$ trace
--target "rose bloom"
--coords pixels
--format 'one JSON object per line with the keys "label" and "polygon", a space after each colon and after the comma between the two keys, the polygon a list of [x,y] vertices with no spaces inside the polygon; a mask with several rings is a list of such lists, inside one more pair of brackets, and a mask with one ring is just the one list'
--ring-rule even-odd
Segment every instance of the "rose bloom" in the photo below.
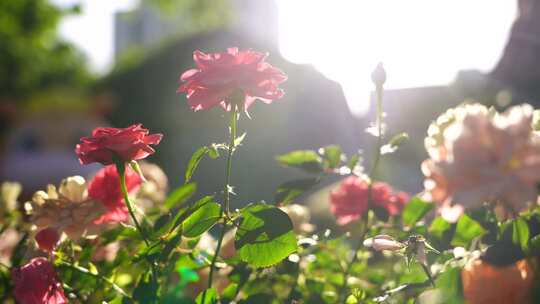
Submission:
{"label": "rose bloom", "polygon": [[100,163],[104,165],[109,165],[114,163],[113,157],[116,156],[125,162],[143,159],[156,152],[150,145],[158,145],[162,138],[163,134],[153,134],[149,135],[149,131],[140,124],[136,124],[125,128],[104,128],[102,127],[94,129],[91,137],[85,137],[81,138],[81,143],[76,145],[75,151],[78,156],[80,163],[84,165],[96,162]]}
{"label": "rose bloom", "polygon": [[61,304],[68,303],[68,300],[64,294],[61,283],[58,279],[53,266],[47,259],[41,257],[32,259],[29,263],[19,268],[12,269],[12,278],[14,286],[13,293],[17,303],[24,304]]}
{"label": "rose bloom", "polygon": [[[101,203],[107,208],[107,212],[102,215],[95,222],[96,224],[116,222],[125,222],[129,220],[129,212],[124,200],[123,194],[121,190],[119,176],[115,165],[109,165],[99,170],[89,184],[88,189],[88,196],[93,199]],[[128,193],[132,193],[137,191],[142,183],[142,180],[138,174],[127,166],[125,172],[125,177]]]}
{"label": "rose bloom", "polygon": [[534,268],[525,260],[521,260],[513,264],[502,267],[498,267],[490,265],[478,258],[470,260],[461,272],[464,296],[466,303],[475,304],[483,304],[532,303],[531,292],[534,286]]}
{"label": "rose bloom", "polygon": [[107,209],[100,203],[89,198],[85,179],[79,176],[67,177],[62,181],[58,190],[52,185],[48,186],[47,192],[43,191],[39,191],[35,193],[31,201],[26,207],[32,214],[30,220],[39,230],[47,228],[53,228],[61,234],[63,231],[71,240],[76,240],[82,237],[92,237],[102,230],[102,227],[94,223]]}
{"label": "rose bloom", "polygon": [[56,229],[52,228],[46,228],[41,230],[36,234],[35,239],[38,244],[38,247],[42,250],[47,252],[51,252],[56,248],[57,244],[60,239],[60,235],[58,231]]}
{"label": "rose bloom", "polygon": [[283,91],[277,86],[288,78],[283,72],[264,61],[267,55],[250,50],[240,51],[236,48],[229,48],[226,52],[206,54],[200,51],[195,51],[193,57],[198,69],[189,69],[181,75],[180,79],[183,84],[178,88],[177,92],[187,93],[188,103],[194,111],[205,110],[219,105],[229,112],[232,102],[239,102],[235,99],[239,97],[246,111],[257,98],[268,104],[284,95]]}
{"label": "rose bloom", "polygon": [[[337,218],[338,225],[345,225],[357,220],[368,211],[369,184],[364,180],[356,176],[349,176],[341,182],[338,188],[331,192],[330,197],[331,206],[330,210]],[[392,189],[388,184],[380,182],[375,182],[372,187],[372,197],[373,207],[382,207],[391,215],[397,215],[408,201],[408,196],[405,192],[392,193]]]}
{"label": "rose bloom", "polygon": [[482,105],[475,104],[458,107],[444,114],[429,128],[426,146],[430,158],[422,163],[422,170],[425,176],[425,198],[440,204],[443,217],[450,221],[456,221],[464,209],[478,207],[487,202],[501,205],[511,213],[516,213],[526,208],[528,204],[536,201],[537,193],[536,186],[540,180],[540,136],[532,130],[533,109],[529,105],[515,106],[501,114],[490,111]]}

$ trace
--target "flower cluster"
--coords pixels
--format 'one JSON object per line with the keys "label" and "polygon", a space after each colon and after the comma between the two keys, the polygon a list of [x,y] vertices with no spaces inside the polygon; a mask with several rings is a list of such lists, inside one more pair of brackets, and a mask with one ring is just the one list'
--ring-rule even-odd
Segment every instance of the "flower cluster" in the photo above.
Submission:
{"label": "flower cluster", "polygon": [[[356,176],[350,176],[343,180],[337,189],[333,190],[330,196],[331,208],[331,212],[336,216],[338,224],[345,225],[357,220],[363,216],[369,208],[370,194],[370,186],[368,182]],[[375,182],[371,187],[371,202],[374,208],[379,207],[385,209],[389,215],[396,215],[402,210],[409,199],[409,195],[403,192],[398,192],[394,193],[392,189],[388,184],[380,182]]]}
{"label": "flower cluster", "polygon": [[480,207],[483,203],[497,204],[514,214],[524,209],[531,203],[535,203],[537,198],[536,186],[540,180],[540,136],[532,130],[533,110],[529,105],[515,106],[502,113],[496,113],[479,104],[461,106],[442,115],[429,127],[426,147],[430,158],[422,163],[422,171],[426,177],[425,184],[426,198],[440,204],[443,216],[450,221],[455,221],[463,209]]}

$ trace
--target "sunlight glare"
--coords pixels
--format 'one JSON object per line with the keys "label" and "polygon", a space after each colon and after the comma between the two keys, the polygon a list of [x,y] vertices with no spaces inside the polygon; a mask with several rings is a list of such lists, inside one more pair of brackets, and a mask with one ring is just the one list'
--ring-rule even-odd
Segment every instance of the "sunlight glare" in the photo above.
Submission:
{"label": "sunlight glare", "polygon": [[474,69],[486,72],[493,68],[500,56],[516,14],[516,1],[498,0],[463,0],[443,1],[421,0],[398,1],[384,0],[278,0],[280,49],[284,57],[293,62],[312,64],[327,77],[341,83],[352,113],[362,116],[369,108],[369,96],[372,86],[369,75],[378,62],[383,62],[389,76],[386,87],[394,89],[449,84],[460,70]]}

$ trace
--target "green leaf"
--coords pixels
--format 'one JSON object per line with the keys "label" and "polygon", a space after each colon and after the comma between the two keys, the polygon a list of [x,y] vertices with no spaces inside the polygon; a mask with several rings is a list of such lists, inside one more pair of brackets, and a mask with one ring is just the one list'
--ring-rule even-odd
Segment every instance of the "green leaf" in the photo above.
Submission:
{"label": "green leaf", "polygon": [[347,163],[347,167],[352,171],[354,170],[356,166],[359,162],[361,158],[360,154],[356,153],[357,154],[353,154]]}
{"label": "green leaf", "polygon": [[159,285],[151,279],[151,273],[150,271],[141,275],[137,284],[133,292],[133,297],[136,302],[141,303],[157,303],[158,297],[158,293]]}
{"label": "green leaf", "polygon": [[342,154],[342,150],[340,146],[335,145],[331,145],[320,149],[325,161],[328,168],[334,168],[338,167],[341,162]]}
{"label": "green leaf", "polygon": [[310,189],[314,186],[319,183],[319,179],[315,178],[309,178],[307,179],[303,179],[291,181],[281,184],[278,188],[276,192],[275,198],[275,202],[279,204],[288,204],[292,202],[296,198],[306,191]]}
{"label": "green leaf", "polygon": [[512,232],[512,242],[520,247],[523,251],[523,252],[527,252],[528,250],[529,236],[529,228],[527,223],[524,219],[520,218],[518,218],[513,221],[512,226],[513,231]]}
{"label": "green leaf", "polygon": [[463,214],[460,218],[457,224],[455,233],[451,242],[452,246],[461,246],[465,247],[474,239],[480,237],[486,233],[486,230],[476,221],[471,218],[467,215]]}
{"label": "green leaf", "polygon": [[214,202],[210,202],[201,207],[191,214],[183,223],[183,235],[189,238],[193,238],[199,236],[205,232],[218,222],[221,217],[221,206]]}
{"label": "green leaf", "polygon": [[274,265],[296,251],[297,247],[296,236],[293,231],[293,224],[287,214],[278,208],[262,203],[257,203],[245,207],[241,212],[242,218],[238,229],[235,236],[235,246],[240,258],[245,262],[254,267],[266,267]]}
{"label": "green leaf", "polygon": [[434,208],[434,204],[425,202],[417,197],[413,197],[405,207],[402,215],[402,219],[404,224],[409,226],[413,226],[421,219],[431,210]]}
{"label": "green leaf", "polygon": [[213,202],[213,196],[209,195],[202,198],[187,208],[182,209],[177,212],[176,213],[171,221],[166,226],[166,227],[170,233],[171,232],[184,222],[184,220],[200,208],[205,205],[209,203]]}
{"label": "green leaf", "polygon": [[291,167],[299,168],[305,171],[312,173],[317,173],[322,171],[322,160],[320,156],[314,151],[310,150],[296,150],[286,154],[280,155],[276,158],[279,163],[284,166]]}
{"label": "green leaf", "polygon": [[451,228],[451,224],[449,223],[441,217],[439,216],[434,219],[429,228],[429,232],[436,237],[440,239],[442,239],[446,231],[447,231]]}
{"label": "green leaf", "polygon": [[167,198],[163,204],[167,209],[171,209],[172,208],[176,205],[178,204],[182,204],[186,201],[193,196],[197,189],[197,187],[196,183],[188,183],[179,187],[172,192]]}
{"label": "green leaf", "polygon": [[185,183],[188,183],[191,179],[191,178],[199,164],[202,159],[206,153],[208,153],[210,149],[205,146],[200,148],[193,153],[191,158],[188,164],[188,166],[185,173]]}
{"label": "green leaf", "polygon": [[213,304],[218,303],[218,295],[217,291],[213,288],[211,288],[205,290],[198,295],[195,302],[197,304]]}
{"label": "green leaf", "polygon": [[381,147],[381,154],[386,154],[395,152],[399,147],[409,139],[409,137],[407,133],[403,132],[396,135],[385,145]]}
{"label": "green leaf", "polygon": [[235,297],[238,292],[238,287],[240,286],[236,283],[231,283],[223,290],[222,295],[222,300],[225,301],[233,301]]}
{"label": "green leaf", "polygon": [[235,138],[234,142],[234,146],[235,148],[239,146],[240,146],[247,134],[245,131],[241,136]]}
{"label": "green leaf", "polygon": [[271,295],[262,293],[257,293],[259,294],[254,294],[249,296],[247,299],[243,300],[240,301],[239,304],[272,304],[275,297]]}
{"label": "green leaf", "polygon": [[453,268],[449,268],[440,274],[436,280],[436,285],[439,289],[440,287],[442,299],[437,303],[460,304],[464,303],[463,296],[461,277],[461,269],[457,267]]}

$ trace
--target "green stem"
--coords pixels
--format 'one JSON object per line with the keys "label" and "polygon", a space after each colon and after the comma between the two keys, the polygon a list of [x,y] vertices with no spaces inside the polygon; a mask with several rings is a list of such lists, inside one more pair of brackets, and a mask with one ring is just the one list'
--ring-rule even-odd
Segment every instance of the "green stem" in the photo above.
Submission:
{"label": "green stem", "polygon": [[[125,163],[121,162],[117,162],[116,167],[119,174],[121,190],[123,194],[126,205],[128,209],[130,215],[138,231],[147,247],[151,245],[148,237],[144,229],[143,229],[135,215],[129,195],[126,183],[125,167]],[[151,276],[152,281],[157,285],[158,281],[158,271],[156,265],[154,261],[147,259],[148,263],[150,264]]]}
{"label": "green stem", "polygon": [[353,264],[355,264],[358,258],[358,252],[363,245],[363,240],[369,229],[369,224],[368,226],[369,218],[369,210],[366,218],[363,222],[362,232],[360,236],[360,240],[356,246],[354,250],[354,254],[347,266],[344,273],[343,282],[339,292],[340,300],[339,302],[345,303],[346,299],[347,292],[347,282],[349,278],[352,268]]}
{"label": "green stem", "polygon": [[[221,213],[220,217],[223,218],[225,214],[225,219],[218,239],[218,243],[213,257],[211,262],[209,275],[208,282],[208,290],[212,287],[213,276],[216,262],[220,252],[227,225],[226,226],[227,220],[226,219],[230,218],[230,180],[232,165],[232,156],[235,148],[235,144],[237,129],[237,110],[234,106],[232,111],[231,109],[231,115],[229,123],[229,128],[230,134],[227,159],[225,180],[224,191],[224,198],[220,213]],[[206,294],[203,294],[203,301],[204,299]]]}
{"label": "green stem", "polygon": [[340,302],[344,302],[346,298],[347,281],[353,265],[357,260],[358,256],[358,252],[363,245],[363,240],[369,229],[369,212],[373,205],[372,186],[376,177],[376,172],[381,157],[381,153],[383,126],[383,112],[382,108],[383,90],[382,84],[376,84],[376,117],[377,139],[375,150],[374,163],[373,161],[372,167],[369,173],[369,180],[367,208],[366,218],[363,222],[363,226],[360,241],[357,245],[354,251],[354,254],[351,260],[347,265],[344,275],[344,281],[340,290]]}
{"label": "green stem", "polygon": [[117,170],[119,174],[120,180],[120,186],[124,197],[125,203],[128,209],[130,215],[139,233],[147,246],[150,246],[150,243],[146,234],[135,215],[129,195],[126,184],[125,169],[125,164],[117,164]]}
{"label": "green stem", "polygon": [[383,100],[383,89],[382,85],[376,85],[376,123],[377,133],[378,133],[375,153],[374,160],[372,167],[369,174],[370,180],[374,181],[375,179],[376,172],[380,160],[381,154],[380,150],[382,145],[383,121],[382,98]]}

